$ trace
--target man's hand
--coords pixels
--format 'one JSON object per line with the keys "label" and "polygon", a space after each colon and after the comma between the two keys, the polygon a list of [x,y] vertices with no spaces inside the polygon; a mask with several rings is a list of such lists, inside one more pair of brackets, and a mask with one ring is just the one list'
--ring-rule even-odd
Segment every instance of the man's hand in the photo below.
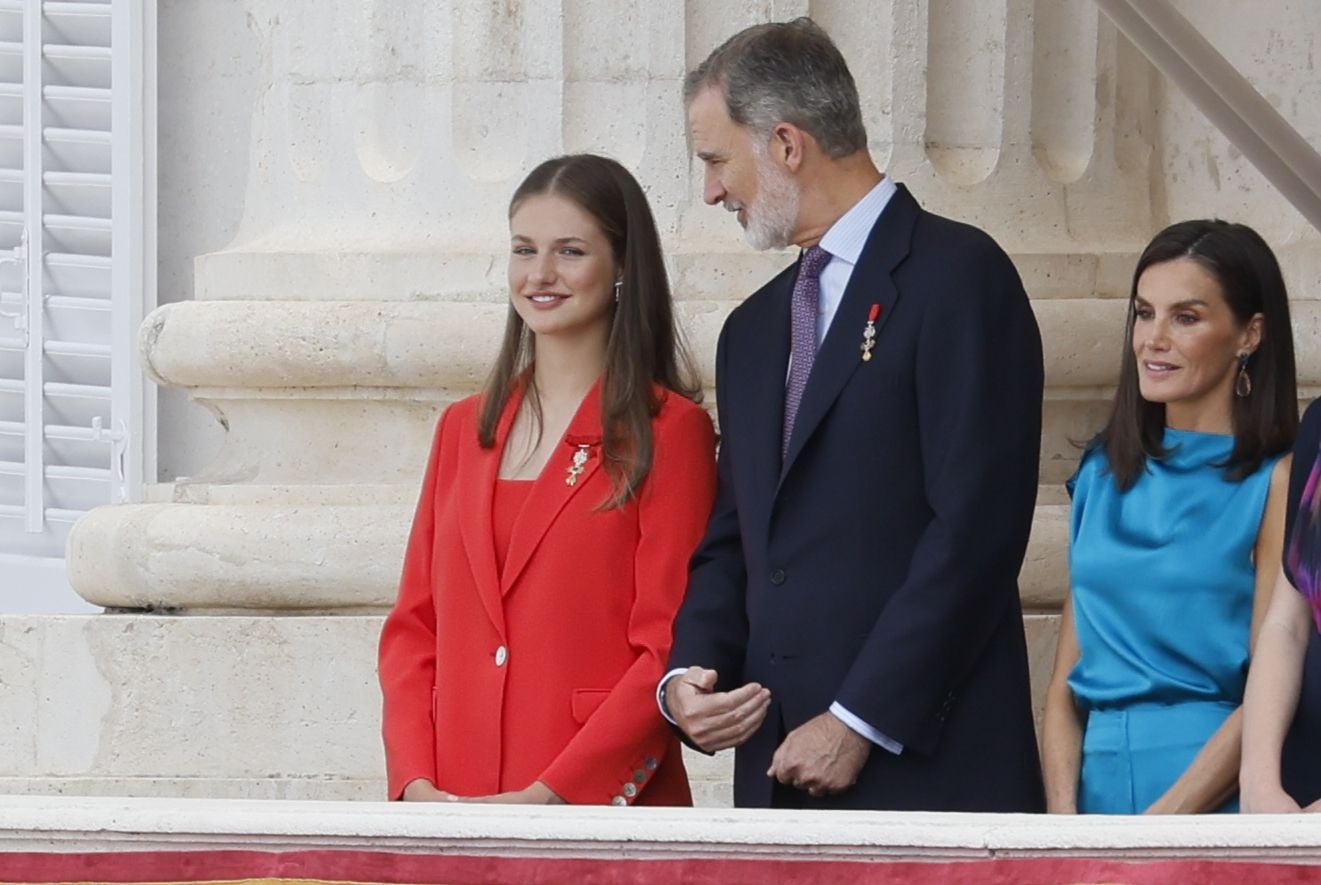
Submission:
{"label": "man's hand", "polygon": [[756,683],[749,683],[729,692],[713,692],[717,679],[717,671],[691,666],[687,671],[670,679],[665,688],[666,707],[678,726],[696,746],[709,753],[743,744],[761,725],[768,711],[770,699],[770,691]]}
{"label": "man's hand", "polygon": [[805,791],[815,797],[840,793],[853,785],[871,751],[871,743],[830,713],[826,711],[790,732],[775,753],[767,774],[782,783]]}

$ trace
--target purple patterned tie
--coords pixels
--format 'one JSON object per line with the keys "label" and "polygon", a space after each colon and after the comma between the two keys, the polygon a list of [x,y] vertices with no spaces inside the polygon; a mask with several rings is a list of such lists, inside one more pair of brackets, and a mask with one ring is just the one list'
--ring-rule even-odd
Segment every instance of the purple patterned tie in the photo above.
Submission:
{"label": "purple patterned tie", "polygon": [[785,395],[782,447],[782,457],[787,455],[791,435],[806,384],[814,363],[817,346],[817,318],[819,307],[819,274],[833,256],[819,246],[811,246],[802,253],[798,274],[791,296],[791,365]]}

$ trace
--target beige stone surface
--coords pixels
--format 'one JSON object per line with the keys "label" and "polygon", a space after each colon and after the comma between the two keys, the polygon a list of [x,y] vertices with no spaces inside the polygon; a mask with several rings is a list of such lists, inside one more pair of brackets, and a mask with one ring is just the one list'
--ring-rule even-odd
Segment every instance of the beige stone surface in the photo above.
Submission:
{"label": "beige stone surface", "polygon": [[115,616],[80,616],[0,617],[0,710],[0,789],[24,792],[126,792],[136,794],[204,795],[210,785],[228,794],[362,799],[371,793],[363,785],[382,782],[383,756],[379,739],[379,692],[375,676],[375,647],[380,617],[299,618]]}
{"label": "beige stone surface", "polygon": [[[1321,831],[1304,815],[1108,817],[896,812],[838,812],[806,814],[782,810],[579,807],[560,808],[422,803],[365,803],[106,798],[0,797],[0,851],[85,852],[197,849],[199,842],[212,849],[281,852],[305,850],[389,851],[469,856],[681,859],[749,857],[766,860],[886,862],[981,860],[1022,857],[1127,860],[1213,859],[1276,864],[1315,864],[1321,860]],[[1294,879],[1307,880],[1310,870],[1300,866]]]}
{"label": "beige stone surface", "polygon": [[[484,302],[317,302],[203,301],[168,305],[155,311],[143,326],[143,349],[148,369],[156,382],[190,388],[317,388],[322,387],[421,388],[468,393],[478,389],[497,352],[507,308]],[[1126,305],[1117,298],[1042,299],[1033,303],[1043,338],[1048,385],[1053,388],[1097,387],[1115,383]],[[714,379],[714,345],[720,327],[737,300],[687,301],[680,310],[685,330],[694,343],[706,379]],[[1298,305],[1301,330],[1315,327],[1313,302]]]}
{"label": "beige stone surface", "polygon": [[386,782],[383,775],[364,778],[335,776],[287,777],[276,775],[252,777],[213,777],[65,776],[54,773],[19,777],[0,777],[0,796],[64,796],[66,802],[75,797],[125,797],[240,800],[277,800],[379,802],[386,793]]}
{"label": "beige stone surface", "polygon": [[[1285,201],[1229,140],[1207,123],[1193,104],[1177,89],[1167,89],[1162,101],[1159,179],[1170,218],[1218,216],[1251,224],[1275,246],[1298,245],[1315,255],[1321,236]],[[1321,112],[1315,52],[1319,23],[1312,3],[1273,3],[1253,8],[1231,0],[1174,0],[1175,4],[1206,38],[1300,134],[1315,146],[1321,143]],[[1315,288],[1305,297],[1316,297]]]}
{"label": "beige stone surface", "polygon": [[[301,617],[107,615],[81,616],[0,617],[0,707],[9,713],[0,720],[0,793],[295,799],[378,799],[385,793],[380,738],[380,697],[374,667],[380,616]],[[732,804],[732,751],[707,756],[685,749],[685,760],[698,806],[720,807]],[[1029,615],[1026,622],[1036,715],[1052,661],[1058,616]]]}
{"label": "beige stone surface", "polygon": [[[0,794],[114,795],[230,798],[374,800],[385,795],[384,764],[380,740],[380,696],[375,673],[380,617],[107,616],[0,617],[0,734]],[[711,757],[684,751],[696,802],[704,806],[728,806],[732,801],[730,751]]]}
{"label": "beige stone surface", "polygon": [[[613,154],[635,171],[649,193],[669,253],[676,294],[682,299],[737,300],[783,266],[788,256],[751,254],[727,216],[700,204],[699,169],[688,154],[678,85],[684,73],[731,32],[757,21],[809,12],[833,33],[854,66],[874,156],[930,208],[984,226],[1020,257],[1025,278],[1039,298],[1121,294],[1132,255],[1157,216],[1149,185],[1158,101],[1150,71],[1091,5],[1021,7],[972,4],[967,14],[948,14],[940,4],[842,0],[826,4],[625,3],[576,0],[552,16],[529,4],[511,4],[498,15],[480,4],[372,3],[339,0],[303,10],[268,0],[162,3],[163,168],[171,186],[161,188],[162,256],[172,290],[207,300],[411,301],[437,298],[494,303],[502,300],[506,199],[533,163],[556,152],[591,149]],[[161,464],[189,466],[168,476],[201,473],[220,438],[197,409],[185,414],[173,393],[165,398]],[[215,369],[252,350],[245,342],[219,355],[200,340]],[[698,353],[709,363],[715,332],[695,334]],[[196,280],[180,280],[179,268],[195,258]],[[305,343],[295,329],[284,347],[296,354]],[[308,362],[324,366],[335,356],[304,352]],[[378,363],[353,383],[371,383]],[[247,75],[226,69],[235,57]]]}
{"label": "beige stone surface", "polygon": [[890,812],[836,812],[805,815],[781,810],[700,810],[665,808],[557,808],[438,804],[244,801],[180,799],[162,800],[95,798],[0,797],[0,849],[11,851],[95,851],[188,850],[201,842],[218,851],[379,850],[474,856],[680,859],[750,857],[773,860],[893,862],[1082,857],[1122,860],[1213,859],[1282,864],[1315,864],[1321,857],[1321,839],[1313,822],[1301,815],[1108,817]]}
{"label": "beige stone surface", "polygon": [[97,605],[123,609],[215,611],[251,609],[271,611],[381,610],[394,602],[412,505],[256,505],[148,504],[99,509],[86,516],[70,539],[69,575],[82,597]]}
{"label": "beige stone surface", "polygon": [[[1162,218],[1165,190],[1150,187],[1153,170],[1177,176],[1179,195],[1212,166],[1186,171],[1161,151],[1162,138],[1181,147],[1198,127],[1161,128],[1161,110],[1180,105],[1158,88],[1154,72],[1092,6],[973,4],[958,16],[933,3],[778,4],[773,10],[698,4],[625,5],[579,0],[550,18],[518,3],[498,16],[481,7],[331,2],[313,12],[248,0],[243,33],[215,3],[163,11],[171,34],[186,43],[190,24],[218,32],[258,61],[257,89],[246,79],[201,122],[182,105],[167,109],[182,127],[212,126],[224,113],[240,119],[249,144],[214,171],[242,183],[241,219],[232,242],[196,260],[196,301],[167,304],[143,324],[143,360],[153,379],[190,392],[225,428],[219,453],[191,472],[186,502],[209,507],[226,498],[221,486],[282,486],[288,494],[270,505],[314,507],[329,486],[395,485],[407,500],[436,410],[478,386],[492,358],[502,319],[504,204],[518,177],[540,158],[563,150],[598,149],[617,154],[646,184],[664,238],[685,327],[709,382],[718,326],[737,301],[792,257],[749,252],[727,217],[700,204],[699,168],[688,155],[678,85],[683,73],[733,30],[767,17],[810,12],[838,38],[858,77],[874,155],[929,207],[987,228],[1013,253],[1036,306],[1045,341],[1049,401],[1043,443],[1043,507],[1061,503],[1058,487],[1077,465],[1076,443],[1093,433],[1116,372],[1123,302],[1135,253]],[[201,582],[171,571],[173,592],[139,561],[182,559],[144,544],[122,546],[132,564],[95,561],[74,571],[140,583],[117,597],[195,606]],[[1059,520],[1043,510],[1025,574],[1028,605],[1048,607],[1059,594],[1047,585],[1061,576]],[[76,530],[74,554],[114,554],[114,517],[103,512]],[[1317,310],[1298,304],[1303,378],[1321,381]],[[379,577],[343,575],[335,585],[343,606],[383,597]],[[250,575],[284,568],[254,541],[222,545],[233,563],[247,555]],[[211,525],[223,539],[243,534],[222,515],[196,517],[174,510],[184,525]],[[310,561],[328,541],[323,531],[280,540],[305,547],[288,561]],[[1301,245],[1290,266],[1321,267],[1316,249]],[[1264,80],[1298,92],[1305,78],[1292,74]],[[1254,19],[1244,42],[1254,47],[1268,32]],[[192,60],[167,54],[167,62],[195,78]],[[1264,58],[1249,52],[1239,60],[1259,77]],[[852,24],[861,15],[878,26],[865,37]],[[1248,206],[1266,212],[1271,196],[1258,194]],[[485,45],[524,48],[492,55]],[[187,446],[170,426],[162,438]]]}
{"label": "beige stone surface", "polygon": [[[194,613],[237,611],[293,612],[378,611],[393,604],[413,507],[410,499],[393,505],[262,500],[265,492],[274,498],[289,494],[254,487],[254,497],[263,503],[159,503],[100,509],[86,517],[70,540],[70,578],[84,598],[97,605],[118,609],[176,610]],[[1029,611],[1057,610],[1067,587],[1067,506],[1054,504],[1039,506],[1019,582],[1024,606]],[[368,487],[370,496],[381,494],[376,487]]]}

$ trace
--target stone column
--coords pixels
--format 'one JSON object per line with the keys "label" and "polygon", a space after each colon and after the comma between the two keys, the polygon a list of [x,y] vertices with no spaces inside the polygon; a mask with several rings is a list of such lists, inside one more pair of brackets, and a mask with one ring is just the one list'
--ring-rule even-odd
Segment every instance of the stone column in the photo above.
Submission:
{"label": "stone column", "polygon": [[[701,205],[700,167],[687,156],[681,77],[727,35],[752,22],[810,13],[837,38],[858,78],[876,160],[931,209],[988,228],[1014,256],[1034,300],[1046,342],[1048,391],[1040,509],[1023,581],[1030,612],[1056,611],[1066,585],[1063,482],[1078,460],[1071,443],[1095,428],[1116,372],[1125,294],[1136,251],[1157,225],[1148,179],[1152,72],[1089,4],[1038,0],[693,0],[512,0],[500,3],[340,0],[308,5],[246,0],[269,65],[269,82],[257,105],[244,222],[232,245],[196,261],[197,300],[161,307],[143,324],[142,353],[147,372],[160,384],[184,388],[225,427],[225,445],[199,475],[152,487],[146,503],[97,509],[74,528],[69,551],[71,580],[88,601],[116,609],[265,614],[379,613],[393,600],[402,551],[434,418],[445,405],[477,390],[493,356],[505,312],[505,205],[516,183],[537,161],[563,151],[594,150],[616,155],[644,182],[663,232],[682,318],[710,381],[715,336],[730,308],[793,257],[750,252],[729,216]],[[1054,621],[1037,613],[1028,617],[1038,679],[1048,676]]]}
{"label": "stone column", "polygon": [[836,36],[858,79],[874,156],[895,179],[905,183],[928,209],[986,228],[1011,254],[1033,301],[1045,344],[1047,389],[1042,444],[1042,481],[1033,533],[1021,580],[1037,702],[1051,669],[1059,607],[1067,587],[1067,500],[1061,484],[1075,470],[1080,453],[1072,441],[1086,439],[1099,425],[1118,370],[1125,302],[1136,254],[1160,222],[1150,189],[1154,71],[1091,4],[1030,0],[899,0],[862,9],[860,4],[819,0],[809,5],[813,16]]}

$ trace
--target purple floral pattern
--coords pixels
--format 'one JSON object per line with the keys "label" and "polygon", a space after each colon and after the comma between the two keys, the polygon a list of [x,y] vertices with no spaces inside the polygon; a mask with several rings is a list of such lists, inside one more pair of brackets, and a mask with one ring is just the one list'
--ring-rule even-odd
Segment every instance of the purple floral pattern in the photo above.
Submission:
{"label": "purple floral pattern", "polygon": [[1294,584],[1310,605],[1316,627],[1321,632],[1321,498],[1318,494],[1318,488],[1321,484],[1321,455],[1314,460],[1301,495],[1293,528],[1285,553],[1288,570]]}

